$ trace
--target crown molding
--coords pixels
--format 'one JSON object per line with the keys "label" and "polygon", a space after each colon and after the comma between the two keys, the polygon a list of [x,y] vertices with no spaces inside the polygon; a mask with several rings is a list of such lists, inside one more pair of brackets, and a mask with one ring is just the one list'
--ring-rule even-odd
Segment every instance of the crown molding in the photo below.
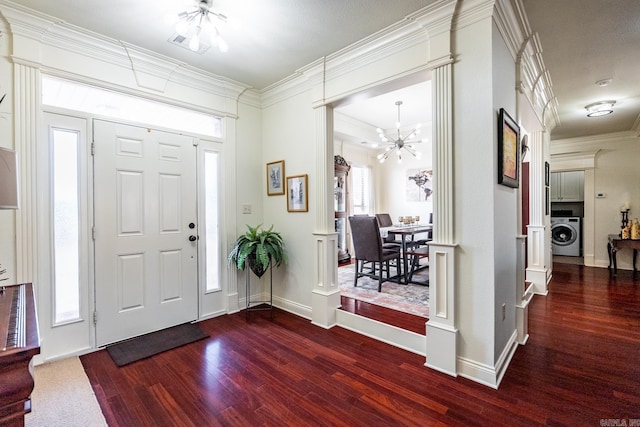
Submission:
{"label": "crown molding", "polygon": [[493,16],[494,12],[494,6],[497,0],[465,0],[459,2],[459,7],[456,11],[454,16],[452,28],[456,31],[484,20]]}
{"label": "crown molding", "polygon": [[[138,85],[138,89],[164,93],[169,81],[213,95],[237,100],[240,95],[251,88],[233,80],[201,70],[183,63],[136,46],[100,35],[5,0],[0,0],[0,10],[9,23],[10,29],[14,36],[22,37],[39,46],[46,46],[67,51],[73,54],[132,71]],[[73,75],[73,70],[61,70],[50,64],[43,64],[40,51],[29,49],[14,49],[12,58],[13,62]]]}
{"label": "crown molding", "polygon": [[523,94],[529,101],[540,121],[547,130],[553,129],[560,123],[550,74],[545,65],[542,55],[542,46],[537,33],[532,33],[530,25],[523,5],[522,0],[495,0],[495,7],[494,22],[504,41],[510,53],[516,62],[516,90]]}
{"label": "crown molding", "polygon": [[575,153],[595,151],[606,148],[615,144],[624,143],[630,143],[635,144],[640,143],[640,135],[633,131],[620,132],[565,139],[552,140],[550,144],[550,156],[565,155],[569,153]]}
{"label": "crown molding", "polygon": [[550,159],[551,171],[553,172],[563,170],[561,171],[595,169],[596,165],[595,159],[600,150],[594,150],[594,151],[557,154],[551,154]]}
{"label": "crown molding", "polygon": [[[456,0],[439,0],[396,23],[325,57],[319,59],[299,69],[293,74],[265,88],[260,92],[263,97],[263,107],[267,107],[308,90],[319,90],[313,102],[316,106],[337,100],[354,92],[390,81],[400,77],[426,71],[453,62],[450,52],[435,58],[429,59],[429,42],[437,36],[446,33],[447,37],[447,50],[449,46],[449,33],[451,26],[451,20],[456,4]],[[365,82],[358,88],[351,87],[347,92],[325,94],[327,82],[335,81],[356,71],[365,69],[401,53],[413,51],[424,55],[424,60],[418,59],[412,68],[403,70],[392,76]],[[320,85],[321,89],[314,88],[314,85]]]}

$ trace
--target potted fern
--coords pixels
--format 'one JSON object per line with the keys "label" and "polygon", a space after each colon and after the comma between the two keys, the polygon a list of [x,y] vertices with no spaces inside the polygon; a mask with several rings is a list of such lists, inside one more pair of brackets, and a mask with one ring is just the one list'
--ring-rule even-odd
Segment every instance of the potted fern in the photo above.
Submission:
{"label": "potted fern", "polygon": [[270,264],[276,267],[288,261],[284,242],[279,232],[273,231],[273,224],[268,230],[262,229],[262,224],[254,227],[247,225],[248,231],[237,238],[231,251],[228,256],[228,261],[229,265],[233,264],[240,270],[244,270],[246,265],[249,264],[249,266],[256,276],[261,277],[267,270]]}

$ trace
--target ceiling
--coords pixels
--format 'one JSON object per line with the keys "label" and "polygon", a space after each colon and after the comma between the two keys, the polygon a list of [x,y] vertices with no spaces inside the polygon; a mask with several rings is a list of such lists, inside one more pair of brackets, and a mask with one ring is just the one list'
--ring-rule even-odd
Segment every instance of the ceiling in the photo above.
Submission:
{"label": "ceiling", "polygon": [[[559,139],[633,130],[640,132],[638,120],[640,113],[640,0],[523,0],[532,31],[539,33],[544,63],[549,72],[558,104],[557,109],[561,123],[552,130],[552,139]],[[584,106],[601,100],[615,100],[614,112],[607,116],[587,118]],[[595,82],[609,78],[613,79],[608,86],[600,87]]]}
{"label": "ceiling", "polygon": [[[193,0],[14,0],[14,2],[109,37],[160,53],[209,72],[230,78],[261,90],[291,75],[298,69],[326,55],[337,51],[400,20],[436,0],[394,0],[392,8],[387,0],[243,0],[214,0],[213,10],[229,16],[229,24],[219,29],[229,46],[229,51],[223,54],[212,47],[200,55],[168,42],[173,34],[173,26],[165,22],[165,15],[177,13],[197,3]],[[539,34],[543,50],[543,60],[549,72],[557,100],[560,124],[552,130],[552,139],[566,138],[621,131],[637,130],[640,110],[640,0],[522,0],[533,31]],[[388,129],[384,123],[377,123],[374,114],[381,114],[380,121],[389,116],[395,122],[397,113],[395,100],[403,100],[402,121],[416,122],[412,115],[413,105],[425,100],[422,96],[414,103],[410,99],[416,90],[391,94],[352,108],[352,115],[359,111],[367,122]],[[605,99],[617,100],[613,114],[598,118],[587,118],[584,105]],[[607,87],[600,87],[594,82],[609,78],[613,80]]]}

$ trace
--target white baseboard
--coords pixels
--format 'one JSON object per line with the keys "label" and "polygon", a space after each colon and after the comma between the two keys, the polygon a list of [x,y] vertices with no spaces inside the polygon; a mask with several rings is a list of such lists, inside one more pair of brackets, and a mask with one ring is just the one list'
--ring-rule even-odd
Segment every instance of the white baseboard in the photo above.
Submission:
{"label": "white baseboard", "polygon": [[278,308],[296,315],[302,317],[306,319],[312,319],[312,311],[311,307],[300,304],[289,300],[274,296],[273,299],[273,305]]}
{"label": "white baseboard", "polygon": [[517,331],[514,331],[503,351],[494,366],[483,364],[467,358],[458,357],[458,375],[469,379],[495,389],[497,389],[518,346],[517,339]]}
{"label": "white baseboard", "polygon": [[427,341],[426,336],[413,332],[402,329],[342,310],[337,309],[337,325],[344,328],[383,342],[426,357],[426,347]]}

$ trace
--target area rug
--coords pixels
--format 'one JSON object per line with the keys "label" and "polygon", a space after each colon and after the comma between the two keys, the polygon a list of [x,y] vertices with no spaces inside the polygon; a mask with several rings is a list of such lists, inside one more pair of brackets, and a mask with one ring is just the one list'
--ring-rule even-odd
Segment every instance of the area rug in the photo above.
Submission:
{"label": "area rug", "polygon": [[35,366],[34,373],[34,380],[35,386],[31,395],[32,404],[30,413],[26,414],[24,419],[26,427],[107,427],[107,423],[79,358],[75,356]]}
{"label": "area rug", "polygon": [[[405,285],[392,282],[383,282],[382,287],[382,291],[378,293],[378,281],[367,277],[363,277],[359,278],[357,287],[354,287],[354,265],[350,264],[338,268],[338,277],[339,287],[341,295],[347,297],[392,309],[424,317],[428,317],[429,313],[429,287],[424,285],[410,284]],[[414,280],[421,282],[428,282],[428,269],[424,269],[414,274]]]}
{"label": "area rug", "polygon": [[107,346],[107,351],[117,366],[123,366],[168,350],[172,349],[200,340],[209,336],[196,325],[189,323],[185,323],[180,325],[147,334],[124,341]]}

